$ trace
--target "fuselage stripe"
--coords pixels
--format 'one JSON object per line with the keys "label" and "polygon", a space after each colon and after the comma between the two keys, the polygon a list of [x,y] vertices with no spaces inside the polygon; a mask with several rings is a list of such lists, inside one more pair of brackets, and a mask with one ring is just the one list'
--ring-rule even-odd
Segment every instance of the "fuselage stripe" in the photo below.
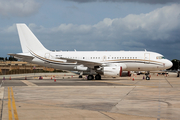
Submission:
{"label": "fuselage stripe", "polygon": [[[158,65],[163,66],[163,63],[161,62],[154,61],[150,60],[136,59],[125,59],[123,60],[110,60],[105,62],[110,63],[141,63],[154,65]],[[76,63],[70,63],[66,64],[68,63],[64,63],[61,61],[57,61],[45,58],[40,56],[36,54],[32,51],[30,49],[30,52],[34,57],[39,59],[45,62],[53,64],[66,65],[79,65]]]}

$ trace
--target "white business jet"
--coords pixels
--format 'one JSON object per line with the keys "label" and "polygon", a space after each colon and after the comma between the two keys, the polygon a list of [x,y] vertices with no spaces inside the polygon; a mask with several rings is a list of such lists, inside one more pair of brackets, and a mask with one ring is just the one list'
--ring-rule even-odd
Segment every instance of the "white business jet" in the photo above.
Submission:
{"label": "white business jet", "polygon": [[149,74],[150,71],[154,71],[167,69],[171,67],[172,66],[172,62],[164,58],[164,56],[158,53],[146,51],[91,51],[51,51],[46,49],[31,31],[25,24],[17,24],[17,27],[21,45],[22,49],[22,53],[12,54],[8,54],[20,60],[40,65],[57,69],[72,71],[78,71],[80,74],[79,78],[80,77],[84,74],[88,75],[87,79],[89,80],[93,80],[95,75],[95,80],[100,80],[102,75],[114,77],[121,77],[123,74],[128,76],[130,73],[130,71],[146,71],[146,79],[148,80],[150,79]]}

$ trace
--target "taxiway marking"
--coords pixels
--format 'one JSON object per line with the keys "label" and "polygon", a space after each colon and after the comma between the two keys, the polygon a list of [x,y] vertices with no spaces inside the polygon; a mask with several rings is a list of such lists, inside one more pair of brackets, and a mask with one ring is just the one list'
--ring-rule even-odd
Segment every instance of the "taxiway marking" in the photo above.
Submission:
{"label": "taxiway marking", "polygon": [[16,108],[14,96],[12,86],[11,88],[11,92],[12,100],[12,104],[14,112],[14,116],[15,120],[18,120],[18,116]]}
{"label": "taxiway marking", "polygon": [[10,89],[8,86],[8,110],[9,116],[9,120],[13,120],[12,118],[12,114],[11,101],[12,98],[12,105],[14,113],[14,116],[15,120],[19,120],[18,117],[17,111],[16,108],[14,96],[12,86],[10,91]]}
{"label": "taxiway marking", "polygon": [[12,120],[12,116],[11,105],[11,101],[10,92],[10,88],[8,86],[8,108],[9,120]]}
{"label": "taxiway marking", "polygon": [[37,85],[29,81],[25,80],[21,80],[22,82],[29,86],[37,86]]}

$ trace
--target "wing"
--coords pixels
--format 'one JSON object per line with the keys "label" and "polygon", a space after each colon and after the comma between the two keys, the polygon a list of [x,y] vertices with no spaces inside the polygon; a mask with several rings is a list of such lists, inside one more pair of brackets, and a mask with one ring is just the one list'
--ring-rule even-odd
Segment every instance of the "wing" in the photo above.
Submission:
{"label": "wing", "polygon": [[77,59],[65,58],[61,57],[56,59],[60,59],[67,60],[67,62],[77,62],[77,64],[83,64],[85,66],[92,68],[94,68],[94,66],[100,66],[104,63],[102,62],[97,62],[85,60],[81,60]]}
{"label": "wing", "polygon": [[18,59],[22,60],[26,60],[24,59],[28,60],[27,59],[30,60],[34,59],[34,57],[29,55],[25,55],[17,54],[10,54],[12,53],[8,54],[8,55],[13,56]]}

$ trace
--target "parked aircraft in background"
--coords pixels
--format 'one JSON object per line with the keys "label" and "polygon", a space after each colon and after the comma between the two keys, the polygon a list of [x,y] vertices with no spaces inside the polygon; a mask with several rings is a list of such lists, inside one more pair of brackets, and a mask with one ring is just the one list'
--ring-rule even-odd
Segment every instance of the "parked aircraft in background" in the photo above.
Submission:
{"label": "parked aircraft in background", "polygon": [[167,69],[171,67],[172,66],[172,62],[164,58],[164,56],[158,53],[146,51],[91,51],[54,51],[54,52],[46,49],[40,42],[27,26],[24,24],[17,24],[17,27],[21,45],[22,49],[22,53],[12,54],[8,54],[20,60],[25,61],[36,64],[57,69],[72,71],[78,71],[81,73],[80,76],[81,78],[84,73],[88,75],[87,79],[90,80],[94,79],[94,75],[96,80],[97,80],[101,79],[101,75],[116,77],[121,77],[123,73],[124,74],[128,76],[130,73],[130,71],[146,71],[146,79],[150,80],[149,73],[150,71],[154,71]]}

